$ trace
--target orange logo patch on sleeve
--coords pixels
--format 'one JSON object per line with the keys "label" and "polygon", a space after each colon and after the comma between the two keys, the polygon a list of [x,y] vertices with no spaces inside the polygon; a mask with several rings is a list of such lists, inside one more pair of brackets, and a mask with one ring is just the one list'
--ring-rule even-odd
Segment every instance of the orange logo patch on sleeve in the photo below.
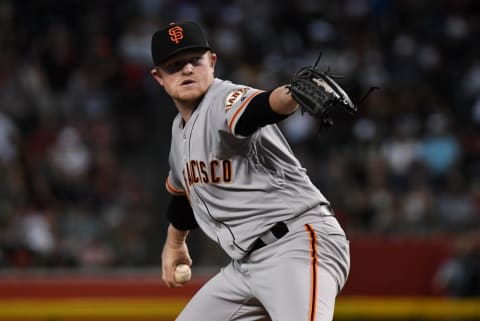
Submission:
{"label": "orange logo patch on sleeve", "polygon": [[179,26],[174,26],[168,30],[168,33],[170,36],[171,41],[176,43],[177,44],[179,43],[182,38],[183,40],[183,28],[182,28]]}
{"label": "orange logo patch on sleeve", "polygon": [[233,91],[226,97],[225,102],[225,108],[227,112],[244,94],[245,94],[248,89],[249,88],[240,88],[242,89],[237,89]]}

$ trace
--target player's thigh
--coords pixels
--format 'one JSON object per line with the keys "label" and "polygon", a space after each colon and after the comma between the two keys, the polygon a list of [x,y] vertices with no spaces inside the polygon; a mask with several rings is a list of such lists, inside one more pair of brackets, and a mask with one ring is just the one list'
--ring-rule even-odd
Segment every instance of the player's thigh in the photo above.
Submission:
{"label": "player's thigh", "polygon": [[348,242],[344,236],[330,235],[325,231],[321,231],[313,225],[309,225],[291,232],[285,237],[267,247],[259,250],[257,264],[253,265],[252,282],[258,297],[274,321],[305,320],[332,321],[336,295],[343,285],[348,274],[349,266],[349,253]]}
{"label": "player's thigh", "polygon": [[245,284],[242,276],[230,265],[210,280],[196,293],[183,310],[176,320],[179,321],[194,321],[198,320],[221,321],[271,321],[265,310],[258,300],[254,299],[249,291],[249,287]]}
{"label": "player's thigh", "polygon": [[313,267],[298,260],[287,263],[280,263],[272,269],[265,269],[265,274],[260,273],[255,280],[259,298],[273,320],[278,321],[288,321],[292,320],[307,321],[313,320],[320,321],[331,321],[333,316],[335,301],[338,290],[338,284],[329,271],[317,266]]}

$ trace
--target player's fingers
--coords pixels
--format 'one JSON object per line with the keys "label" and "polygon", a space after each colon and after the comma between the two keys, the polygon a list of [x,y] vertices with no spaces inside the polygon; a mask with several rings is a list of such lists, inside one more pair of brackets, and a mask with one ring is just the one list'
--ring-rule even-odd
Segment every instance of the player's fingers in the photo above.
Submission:
{"label": "player's fingers", "polygon": [[185,264],[191,267],[193,263],[192,259],[188,256],[187,256],[178,264]]}
{"label": "player's fingers", "polygon": [[184,284],[176,282],[174,279],[170,279],[172,280],[164,280],[164,283],[170,288],[178,288],[183,286]]}
{"label": "player's fingers", "polygon": [[171,269],[165,264],[163,264],[162,267],[162,280],[166,286],[171,287],[171,283],[170,285],[172,279],[172,275],[173,275],[170,271]]}
{"label": "player's fingers", "polygon": [[171,268],[165,268],[165,266],[162,270],[162,281],[170,288],[176,288],[181,287],[184,285],[181,283],[179,283],[175,281],[175,277],[174,274],[175,266]]}
{"label": "player's fingers", "polygon": [[174,279],[173,278],[169,278],[164,276],[163,278],[162,276],[162,279],[165,285],[169,287],[170,288],[178,287],[177,286],[177,285]]}
{"label": "player's fingers", "polygon": [[166,287],[173,288],[177,288],[183,286],[183,284],[176,283],[174,280],[167,280],[163,282],[168,286]]}

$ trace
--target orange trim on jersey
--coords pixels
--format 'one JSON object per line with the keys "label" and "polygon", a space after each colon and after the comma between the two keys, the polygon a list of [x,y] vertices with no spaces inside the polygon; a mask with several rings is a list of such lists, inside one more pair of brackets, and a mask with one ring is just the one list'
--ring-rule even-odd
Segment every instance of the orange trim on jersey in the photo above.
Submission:
{"label": "orange trim on jersey", "polygon": [[313,321],[316,319],[316,314],[317,284],[318,262],[317,241],[316,234],[314,228],[309,224],[305,224],[305,229],[309,236],[310,240],[310,247],[311,269],[311,283],[310,304],[310,308],[308,320]]}
{"label": "orange trim on jersey", "polygon": [[169,178],[170,177],[167,177],[165,185],[167,190],[171,193],[177,195],[185,195],[185,190],[181,190],[176,188],[170,183]]}
{"label": "orange trim on jersey", "polygon": [[229,129],[233,132],[232,128],[234,123],[241,112],[255,96],[265,91],[258,91],[258,92],[248,97],[240,106],[235,112],[232,117],[229,123],[228,124]]}

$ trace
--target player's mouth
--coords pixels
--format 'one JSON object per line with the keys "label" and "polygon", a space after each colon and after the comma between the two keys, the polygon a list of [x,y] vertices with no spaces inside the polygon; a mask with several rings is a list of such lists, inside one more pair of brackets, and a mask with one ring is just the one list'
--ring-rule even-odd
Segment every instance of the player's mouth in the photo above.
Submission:
{"label": "player's mouth", "polygon": [[182,86],[187,86],[195,83],[195,81],[190,79],[188,79],[183,81],[179,84]]}

